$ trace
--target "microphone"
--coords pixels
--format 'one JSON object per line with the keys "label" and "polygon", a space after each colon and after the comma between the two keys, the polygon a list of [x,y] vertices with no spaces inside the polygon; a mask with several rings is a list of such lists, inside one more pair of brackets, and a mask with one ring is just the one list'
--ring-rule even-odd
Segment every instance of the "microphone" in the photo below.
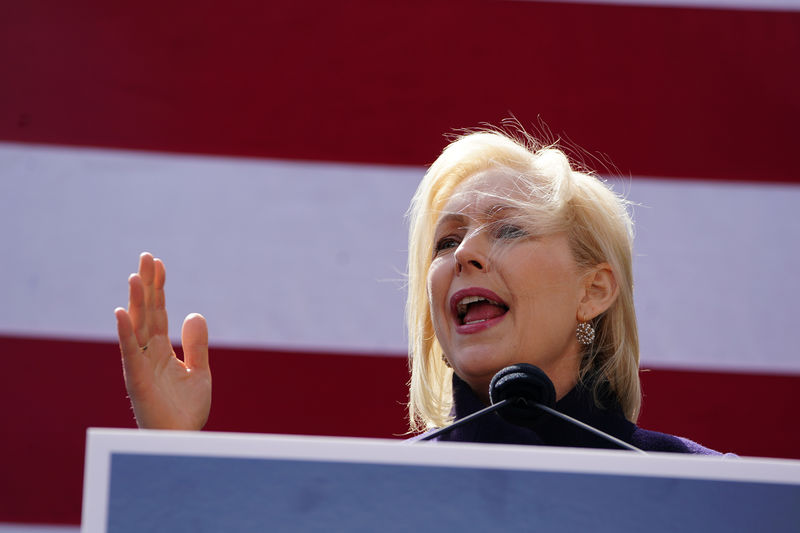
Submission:
{"label": "microphone", "polygon": [[503,368],[490,381],[490,397],[491,405],[451,424],[424,436],[420,441],[427,441],[449,432],[458,427],[495,411],[505,420],[513,424],[530,428],[543,414],[547,413],[562,419],[610,442],[623,449],[644,453],[644,451],[567,415],[555,410],[556,396],[553,384],[544,371],[537,367],[526,363],[522,363]]}
{"label": "microphone", "polygon": [[546,412],[536,406],[544,406],[555,409],[556,395],[551,379],[539,368],[529,364],[516,364],[504,368],[497,372],[490,382],[489,396],[491,404],[497,404],[507,399],[511,401],[497,413],[505,420],[516,425],[529,426],[536,422]]}
{"label": "microphone", "polygon": [[644,451],[634,446],[554,409],[555,405],[555,389],[550,379],[540,368],[526,363],[509,366],[499,371],[493,378],[490,384],[490,400],[494,406],[507,400],[512,400],[509,404],[499,410],[498,414],[507,421],[513,424],[531,428],[533,424],[544,413],[548,413],[591,433],[623,449],[644,453]]}

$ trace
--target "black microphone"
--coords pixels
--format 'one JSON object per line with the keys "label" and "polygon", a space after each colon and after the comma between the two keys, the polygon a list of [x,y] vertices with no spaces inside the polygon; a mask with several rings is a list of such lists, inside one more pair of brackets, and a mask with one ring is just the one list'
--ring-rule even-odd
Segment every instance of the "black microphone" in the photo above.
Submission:
{"label": "black microphone", "polygon": [[491,404],[497,404],[505,400],[511,400],[507,406],[499,410],[498,414],[507,421],[516,425],[529,426],[536,422],[546,411],[535,408],[540,405],[555,409],[556,399],[556,393],[552,382],[543,370],[530,364],[516,364],[504,368],[497,372],[490,382],[489,395]]}
{"label": "black microphone", "polygon": [[560,412],[555,410],[556,396],[553,384],[544,371],[537,367],[526,363],[521,363],[501,369],[490,381],[490,397],[491,405],[449,425],[434,431],[419,439],[421,441],[430,440],[492,412],[497,411],[502,418],[513,424],[530,428],[545,413],[551,414],[606,440],[624,449],[645,453],[641,450],[621,440]]}
{"label": "black microphone", "polygon": [[508,366],[499,371],[493,378],[490,384],[490,400],[493,405],[505,404],[498,411],[499,415],[507,421],[513,424],[531,428],[544,412],[553,415],[618,446],[623,449],[645,453],[644,451],[634,446],[554,409],[555,405],[555,389],[550,379],[541,368],[525,363]]}

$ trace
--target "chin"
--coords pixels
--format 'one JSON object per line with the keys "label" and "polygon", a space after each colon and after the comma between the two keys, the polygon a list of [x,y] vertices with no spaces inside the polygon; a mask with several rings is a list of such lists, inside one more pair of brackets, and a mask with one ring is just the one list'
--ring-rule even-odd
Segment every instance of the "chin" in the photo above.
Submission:
{"label": "chin", "polygon": [[460,358],[454,367],[459,377],[471,384],[485,383],[488,391],[488,385],[494,375],[503,368],[513,363],[509,361],[496,359],[497,358],[481,357],[474,357]]}

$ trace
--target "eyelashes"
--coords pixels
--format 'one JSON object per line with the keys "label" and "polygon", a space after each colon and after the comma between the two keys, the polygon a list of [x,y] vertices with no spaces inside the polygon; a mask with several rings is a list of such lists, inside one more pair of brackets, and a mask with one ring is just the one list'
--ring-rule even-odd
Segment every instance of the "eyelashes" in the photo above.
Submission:
{"label": "eyelashes", "polygon": [[452,248],[456,248],[460,243],[460,239],[452,236],[448,236],[440,239],[435,243],[434,250],[434,255],[438,255],[439,253]]}
{"label": "eyelashes", "polygon": [[527,231],[520,227],[512,224],[503,223],[496,229],[495,234],[496,238],[505,239],[517,239],[528,236],[530,234]]}

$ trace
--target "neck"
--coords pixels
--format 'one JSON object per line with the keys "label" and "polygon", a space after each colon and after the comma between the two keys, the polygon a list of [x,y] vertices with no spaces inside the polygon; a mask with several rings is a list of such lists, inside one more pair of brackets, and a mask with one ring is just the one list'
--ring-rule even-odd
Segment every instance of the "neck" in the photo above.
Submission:
{"label": "neck", "polygon": [[[557,402],[565,396],[574,388],[578,381],[581,359],[580,354],[571,354],[560,358],[555,364],[540,367],[547,375],[553,383],[555,389]],[[488,385],[492,376],[488,376],[488,378],[473,382],[465,377],[459,376],[464,382],[468,383],[473,392],[481,401],[486,406],[490,405]]]}

